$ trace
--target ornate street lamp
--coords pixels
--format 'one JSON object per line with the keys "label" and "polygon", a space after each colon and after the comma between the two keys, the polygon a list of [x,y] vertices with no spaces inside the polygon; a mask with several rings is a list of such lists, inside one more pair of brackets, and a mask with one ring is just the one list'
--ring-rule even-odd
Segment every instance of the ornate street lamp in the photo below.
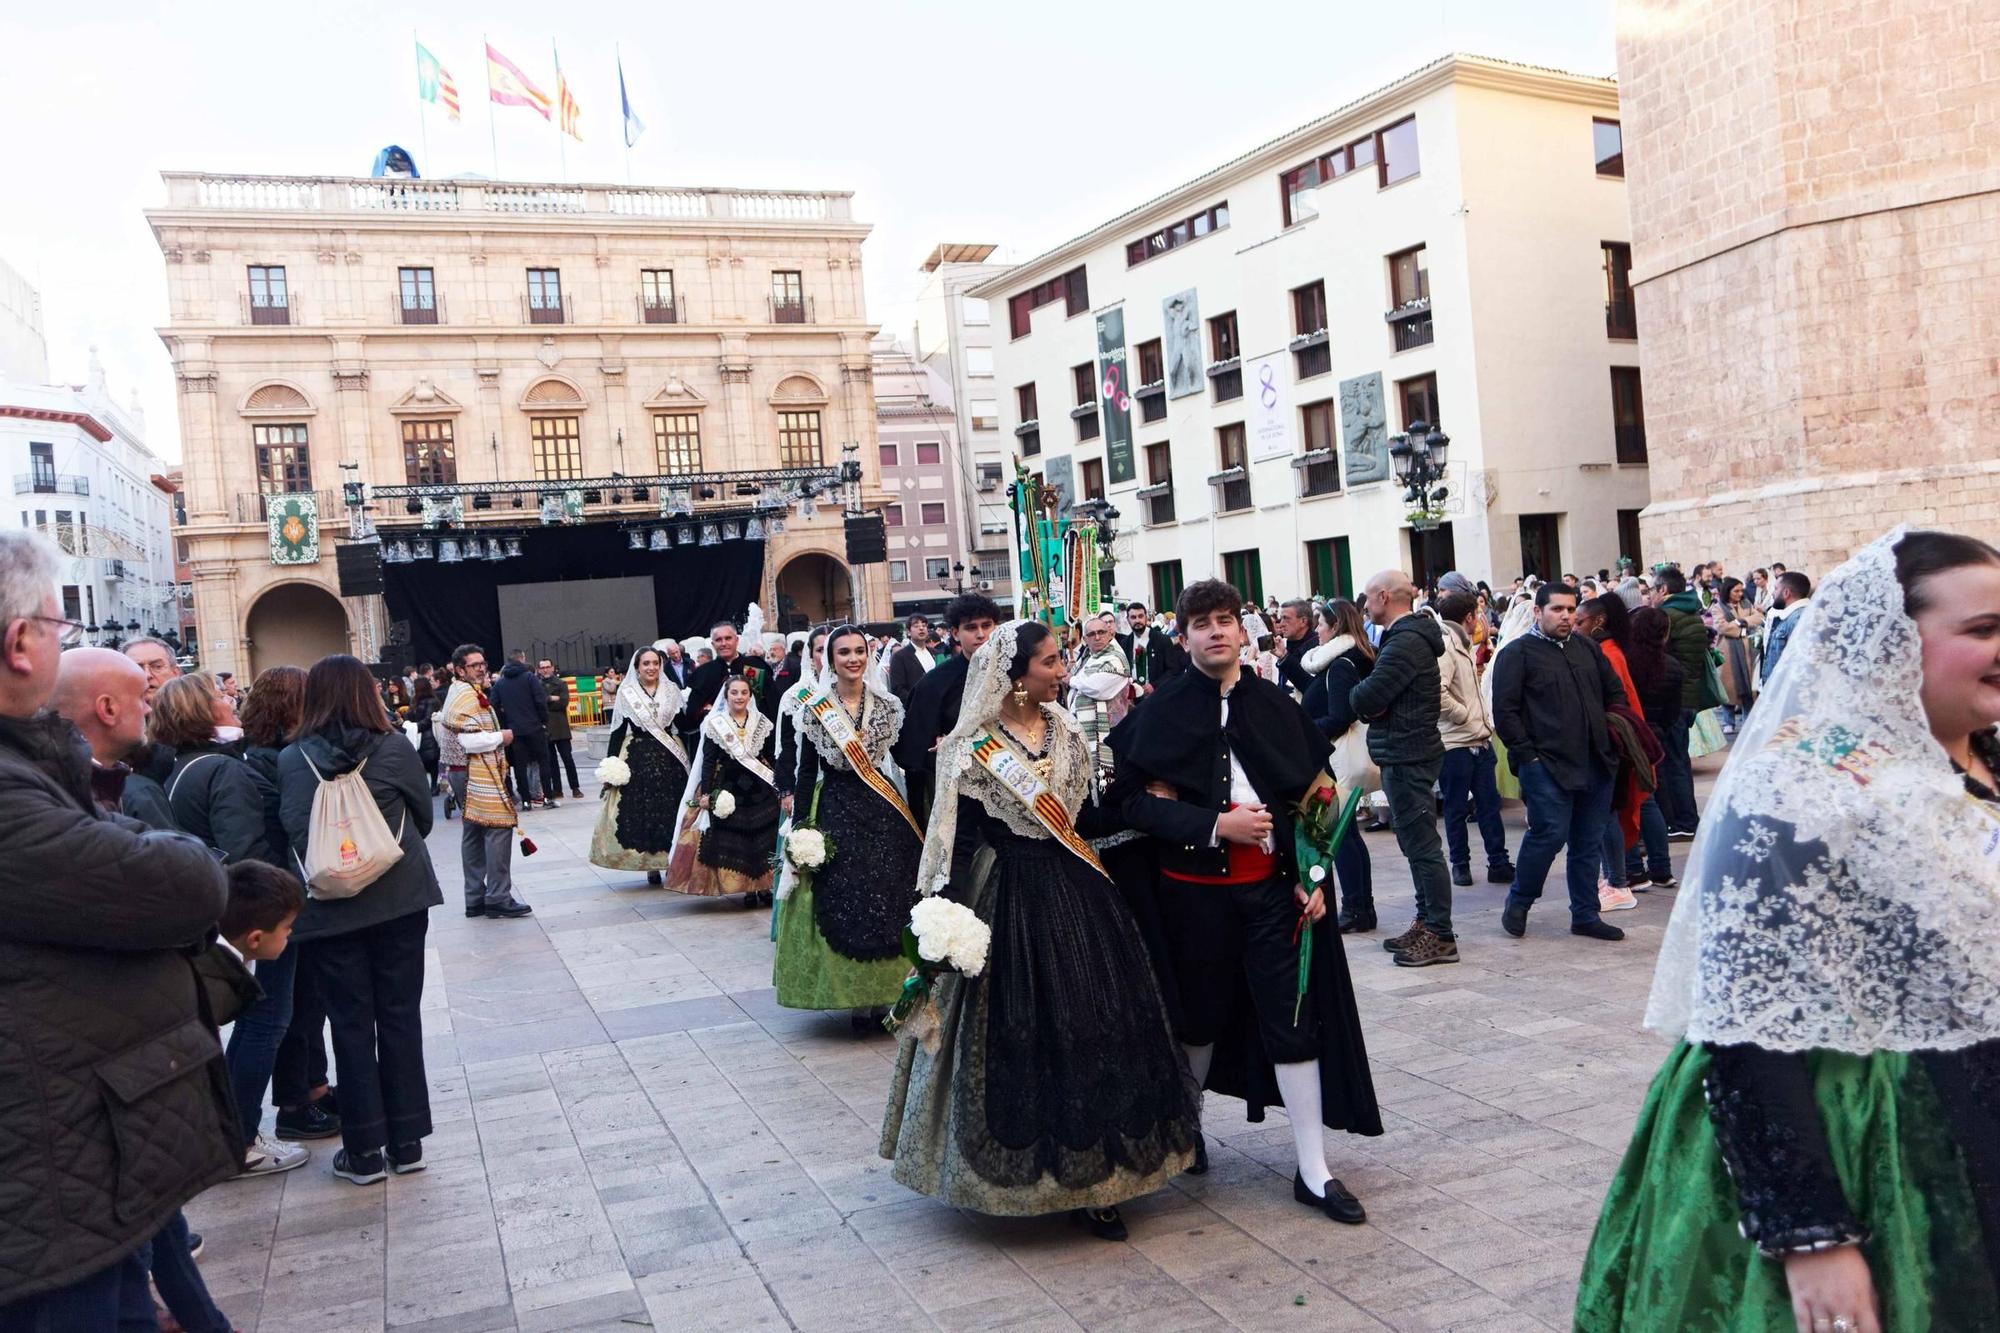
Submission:
{"label": "ornate street lamp", "polygon": [[1424,420],[1409,422],[1408,432],[1390,437],[1389,448],[1397,480],[1405,485],[1405,501],[1412,506],[1408,518],[1413,531],[1413,555],[1426,584],[1434,582],[1427,558],[1425,534],[1440,525],[1440,507],[1449,495],[1445,485],[1450,438]]}
{"label": "ornate street lamp", "polygon": [[976,563],[968,568],[963,562],[954,561],[951,566],[951,578],[939,580],[938,585],[942,591],[949,592],[955,595],[963,595],[968,589],[966,575],[970,574],[974,587],[981,576],[981,571]]}

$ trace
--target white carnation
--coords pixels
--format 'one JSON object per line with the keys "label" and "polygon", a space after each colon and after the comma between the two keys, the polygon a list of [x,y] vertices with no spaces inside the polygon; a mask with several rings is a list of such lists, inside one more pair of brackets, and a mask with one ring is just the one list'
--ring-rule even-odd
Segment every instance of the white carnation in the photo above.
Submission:
{"label": "white carnation", "polygon": [[823,866],[826,860],[826,846],[824,836],[819,830],[811,828],[796,828],[789,835],[786,842],[786,852],[793,865],[803,870],[812,870]]}
{"label": "white carnation", "polygon": [[628,783],[631,777],[631,771],[627,762],[618,756],[606,756],[599,764],[596,771],[597,781],[604,786],[619,787]]}
{"label": "white carnation", "polygon": [[926,897],[912,909],[911,928],[916,937],[920,957],[929,962],[947,963],[966,976],[978,975],[984,968],[990,946],[991,929],[969,908],[941,897]]}
{"label": "white carnation", "polygon": [[731,793],[724,791],[716,794],[711,803],[712,813],[716,819],[727,819],[733,814],[736,808],[735,799]]}

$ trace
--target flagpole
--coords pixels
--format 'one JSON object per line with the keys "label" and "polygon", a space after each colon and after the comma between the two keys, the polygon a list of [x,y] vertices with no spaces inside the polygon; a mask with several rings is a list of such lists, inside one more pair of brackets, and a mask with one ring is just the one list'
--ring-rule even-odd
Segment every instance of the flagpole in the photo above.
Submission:
{"label": "flagpole", "polygon": [[625,119],[625,113],[628,102],[628,95],[622,75],[622,51],[617,43],[614,43],[614,54],[619,77],[621,109],[620,135],[624,145],[624,157],[629,187],[633,182],[630,151],[631,147],[631,137]]}
{"label": "flagpole", "polygon": [[490,139],[492,150],[493,176],[496,181],[500,175],[498,165],[496,116],[492,109],[495,104],[492,93],[491,78],[491,70],[492,66],[490,40],[482,33],[482,42],[486,49],[483,53],[489,94],[488,102]]}
{"label": "flagpole", "polygon": [[562,122],[564,113],[563,108],[564,84],[560,69],[559,51],[552,39],[552,55],[554,59],[556,76],[556,109],[555,122],[558,138],[560,172],[562,183],[567,184],[566,157],[566,145],[562,142],[565,136]]}
{"label": "flagpole", "polygon": [[[430,163],[428,148],[428,128],[427,117],[424,111],[424,100],[422,96],[422,89],[420,80],[419,91],[419,107],[420,131],[426,163]],[[413,47],[421,48],[414,27],[412,33]],[[419,68],[421,71],[421,63],[419,59]]]}

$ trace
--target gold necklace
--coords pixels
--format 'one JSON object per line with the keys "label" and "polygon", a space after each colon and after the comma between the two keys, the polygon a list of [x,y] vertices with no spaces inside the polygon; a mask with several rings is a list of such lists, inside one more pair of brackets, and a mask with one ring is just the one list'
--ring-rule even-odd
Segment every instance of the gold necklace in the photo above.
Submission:
{"label": "gold necklace", "polygon": [[[1044,725],[1040,745],[1031,745],[1007,724],[1004,709],[1000,719],[1000,730],[1027,759],[1038,776],[1046,781],[1053,769],[1052,732],[1046,719],[1042,718]],[[1034,711],[1039,715],[1040,711],[1038,706]]]}

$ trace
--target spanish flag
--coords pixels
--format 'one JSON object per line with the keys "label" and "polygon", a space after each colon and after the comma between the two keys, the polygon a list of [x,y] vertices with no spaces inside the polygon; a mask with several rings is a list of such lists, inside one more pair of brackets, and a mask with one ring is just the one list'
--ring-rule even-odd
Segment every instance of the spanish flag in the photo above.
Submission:
{"label": "spanish flag", "polygon": [[489,42],[486,47],[490,100],[501,105],[523,106],[535,111],[546,120],[551,118],[552,103],[550,97],[531,82],[517,66],[500,54]]}

